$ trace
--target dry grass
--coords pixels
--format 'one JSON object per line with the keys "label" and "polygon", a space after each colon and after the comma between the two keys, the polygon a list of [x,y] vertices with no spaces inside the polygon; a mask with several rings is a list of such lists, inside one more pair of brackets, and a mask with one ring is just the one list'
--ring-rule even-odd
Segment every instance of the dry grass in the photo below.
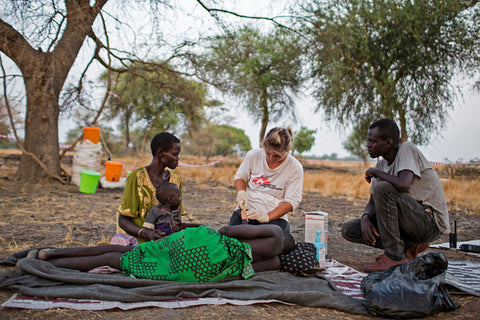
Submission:
{"label": "dry grass", "polygon": [[[364,164],[360,162],[307,160],[303,159],[301,161],[305,168],[304,187],[304,192],[317,192],[326,197],[335,196],[349,198],[364,198],[368,197],[370,186],[364,179],[363,175],[366,168]],[[195,166],[178,166],[177,171],[185,181],[194,180],[198,185],[207,187],[207,182],[213,182],[223,185],[233,186],[233,178],[242,159],[220,158],[216,157],[208,159],[192,156],[181,156],[181,162]],[[448,203],[458,209],[460,207],[466,209],[474,214],[480,214],[480,195],[477,190],[480,190],[480,179],[464,179],[458,178],[456,179],[446,179],[442,181]],[[129,156],[114,160],[124,162],[124,176],[132,168],[149,164],[151,160],[151,155],[145,154],[138,156]],[[210,164],[219,161],[215,166],[198,166]],[[368,163],[367,167],[375,164]]]}
{"label": "dry grass", "polygon": [[472,213],[476,214],[480,214],[480,179],[471,180],[461,179],[456,179],[452,180],[447,180],[442,182],[444,189],[445,193],[448,203],[452,206],[458,207],[458,206],[472,210]]}
{"label": "dry grass", "polygon": [[338,173],[331,171],[327,171],[325,172],[313,172],[315,173],[305,172],[304,179],[304,190],[311,192],[318,192],[322,194],[322,196],[345,196],[349,198],[368,197],[370,185],[363,179],[363,173]]}

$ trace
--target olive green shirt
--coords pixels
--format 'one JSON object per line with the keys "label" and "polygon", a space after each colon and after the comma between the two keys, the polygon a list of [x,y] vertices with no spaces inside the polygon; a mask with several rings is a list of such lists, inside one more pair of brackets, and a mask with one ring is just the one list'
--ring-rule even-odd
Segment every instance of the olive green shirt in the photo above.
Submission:
{"label": "olive green shirt", "polygon": [[[156,193],[156,189],[151,181],[147,171],[145,167],[140,167],[131,172],[128,177],[120,205],[117,211],[118,214],[131,218],[132,222],[139,227],[142,227],[145,221],[147,215],[151,207],[160,204],[155,195]],[[181,194],[183,193],[181,177],[174,171],[167,168],[170,175],[169,182],[176,184],[180,188]],[[118,224],[118,219],[117,222],[117,232],[126,233]],[[183,206],[180,206],[180,210],[182,214],[185,214]],[[137,238],[141,242],[145,241],[141,238]]]}

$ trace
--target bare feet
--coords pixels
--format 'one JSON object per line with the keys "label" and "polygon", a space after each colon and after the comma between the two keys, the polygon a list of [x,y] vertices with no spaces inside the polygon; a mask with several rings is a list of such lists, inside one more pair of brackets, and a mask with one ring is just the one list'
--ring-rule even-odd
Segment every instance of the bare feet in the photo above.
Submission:
{"label": "bare feet", "polygon": [[41,249],[38,253],[38,259],[43,260],[48,260],[52,255],[55,249],[50,249],[46,248],[48,249]]}
{"label": "bare feet", "polygon": [[428,249],[429,247],[429,243],[418,243],[418,244],[410,246],[410,247],[406,249],[405,254],[406,258],[407,258],[410,260],[412,260],[416,258],[418,254]]}
{"label": "bare feet", "polygon": [[38,257],[38,251],[39,253],[38,249],[33,249],[29,251],[26,257],[29,258],[37,259]]}

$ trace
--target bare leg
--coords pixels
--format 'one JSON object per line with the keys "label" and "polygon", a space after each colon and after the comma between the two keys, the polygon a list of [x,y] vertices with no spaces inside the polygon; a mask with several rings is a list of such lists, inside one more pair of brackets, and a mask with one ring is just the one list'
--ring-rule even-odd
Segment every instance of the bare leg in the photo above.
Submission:
{"label": "bare leg", "polygon": [[89,247],[74,247],[66,248],[44,249],[40,250],[38,254],[38,258],[42,260],[48,260],[56,258],[76,257],[85,256],[95,256],[106,253],[115,252],[121,252],[122,254],[133,249],[133,246],[111,245],[99,245],[101,246]]}
{"label": "bare leg", "polygon": [[119,252],[110,252],[99,255],[93,256],[67,257],[65,258],[57,258],[46,260],[58,267],[73,269],[81,271],[87,271],[97,267],[104,266],[109,266],[117,269],[121,269],[121,265],[120,260],[123,254]]}
{"label": "bare leg", "polygon": [[255,259],[252,263],[253,270],[257,272],[262,271],[279,270],[281,266],[281,263],[278,255],[267,260],[255,261]]}
{"label": "bare leg", "polygon": [[252,249],[253,261],[252,265],[255,271],[276,270],[280,268],[280,262],[278,256],[282,253],[283,247],[283,233],[281,228],[275,225],[262,224],[257,226],[253,225],[240,225],[228,226],[221,228],[219,232],[227,236],[235,238],[242,242],[248,243]]}
{"label": "bare leg", "polygon": [[87,271],[93,268],[107,265],[114,268],[121,269],[120,260],[121,256],[126,252],[134,248],[131,247],[117,245],[101,245],[103,246],[91,247],[59,248],[60,249],[44,249],[40,251],[38,255],[39,259],[46,260],[58,267],[68,268],[83,271]]}

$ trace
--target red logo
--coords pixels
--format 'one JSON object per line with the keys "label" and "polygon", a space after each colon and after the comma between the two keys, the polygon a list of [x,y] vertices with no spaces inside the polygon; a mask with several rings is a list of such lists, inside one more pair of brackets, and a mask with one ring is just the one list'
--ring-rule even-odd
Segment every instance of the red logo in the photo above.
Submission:
{"label": "red logo", "polygon": [[262,174],[260,177],[254,178],[252,180],[253,183],[256,184],[270,184],[270,182],[268,178],[265,178]]}

